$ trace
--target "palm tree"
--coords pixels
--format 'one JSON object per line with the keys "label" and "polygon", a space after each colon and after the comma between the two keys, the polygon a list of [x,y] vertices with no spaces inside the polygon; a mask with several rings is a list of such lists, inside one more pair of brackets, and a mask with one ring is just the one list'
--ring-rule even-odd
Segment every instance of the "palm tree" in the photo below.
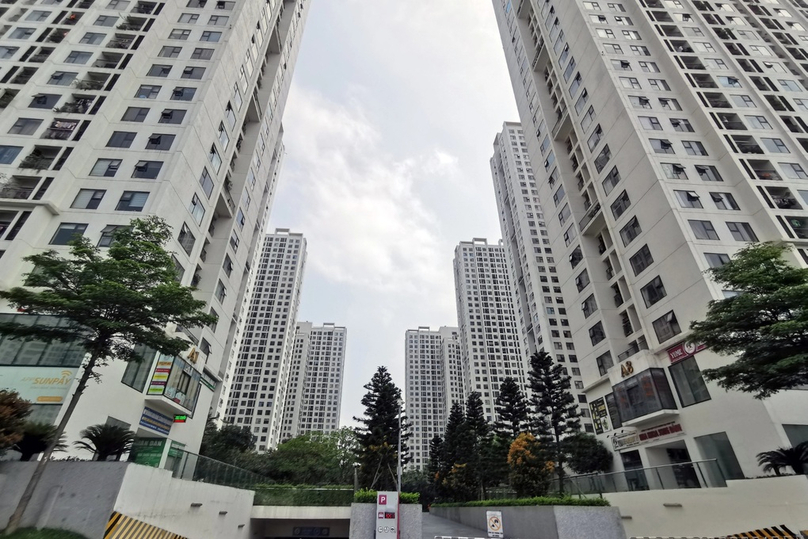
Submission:
{"label": "palm tree", "polygon": [[82,439],[87,439],[89,443],[82,441],[77,441],[73,443],[80,448],[94,453],[94,460],[103,461],[109,460],[109,457],[114,456],[114,460],[119,460],[123,453],[128,452],[131,448],[135,438],[134,433],[124,427],[106,424],[101,424],[88,427],[80,432]]}
{"label": "palm tree", "polygon": [[764,472],[774,471],[777,476],[781,475],[780,469],[790,467],[798,475],[808,473],[808,440],[790,448],[779,448],[773,451],[762,452],[757,455],[758,464],[761,466]]}
{"label": "palm tree", "polygon": [[[23,430],[23,437],[14,447],[15,450],[21,453],[20,461],[30,461],[33,456],[46,450],[55,437],[57,429],[57,427],[49,423],[32,421],[25,424]],[[65,451],[64,434],[55,446],[54,451]]]}

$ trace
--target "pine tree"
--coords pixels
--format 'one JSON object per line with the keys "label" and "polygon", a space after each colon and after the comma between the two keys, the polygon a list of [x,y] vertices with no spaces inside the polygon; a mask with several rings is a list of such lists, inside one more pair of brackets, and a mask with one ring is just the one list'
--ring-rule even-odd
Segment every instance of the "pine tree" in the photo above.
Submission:
{"label": "pine tree", "polygon": [[450,410],[442,446],[442,453],[436,487],[437,494],[442,499],[453,501],[463,501],[468,498],[465,492],[468,485],[467,472],[469,435],[462,403],[454,402]]}
{"label": "pine tree", "polygon": [[[397,490],[398,441],[399,431],[399,415],[401,411],[401,391],[393,382],[391,376],[385,367],[379,367],[369,383],[363,387],[368,391],[360,401],[365,408],[364,417],[353,419],[364,425],[356,430],[359,446],[358,459],[360,463],[359,476],[360,485],[377,490]],[[401,419],[402,443],[402,466],[407,460],[407,427],[406,418],[402,415]]]}
{"label": "pine tree", "polygon": [[511,377],[505,377],[500,385],[499,393],[496,399],[496,411],[498,419],[495,425],[495,430],[498,436],[511,442],[522,432],[528,428],[529,414],[529,403],[515,379]]}
{"label": "pine tree", "polygon": [[467,398],[465,421],[468,439],[467,443],[469,451],[468,457],[470,473],[476,483],[474,486],[480,491],[480,499],[485,499],[487,485],[492,479],[489,470],[489,460],[491,456],[491,448],[493,440],[492,430],[485,418],[483,403],[479,392],[472,392]]}
{"label": "pine tree", "polygon": [[540,443],[548,458],[552,462],[559,482],[559,495],[564,493],[564,471],[563,467],[565,459],[564,438],[578,432],[580,428],[580,421],[575,399],[569,391],[570,377],[565,374],[562,366],[554,363],[550,355],[543,351],[532,354],[530,362],[531,366],[529,377],[532,393],[534,434],[538,436]]}

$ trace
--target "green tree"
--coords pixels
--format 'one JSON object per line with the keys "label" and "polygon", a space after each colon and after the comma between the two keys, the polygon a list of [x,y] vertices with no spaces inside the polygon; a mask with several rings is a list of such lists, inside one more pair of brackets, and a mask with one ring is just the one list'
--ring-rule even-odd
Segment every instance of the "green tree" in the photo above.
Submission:
{"label": "green tree", "polygon": [[11,337],[46,341],[59,340],[79,343],[87,354],[75,391],[68,402],[58,427],[56,437],[39,462],[6,529],[6,534],[11,534],[18,528],[24,512],[45,469],[55,446],[69,421],[90,379],[101,379],[96,369],[113,360],[144,361],[138,353],[145,346],[168,355],[176,355],[190,346],[185,339],[167,335],[165,329],[170,324],[189,327],[211,324],[216,318],[204,312],[205,302],[193,299],[193,289],[179,285],[172,255],[163,248],[171,238],[171,229],[162,219],[151,217],[131,221],[130,225],[116,230],[112,244],[105,254],[85,237],[79,237],[70,242],[69,256],[65,257],[51,250],[24,257],[36,269],[25,275],[24,286],[0,291],[0,297],[19,310],[34,315],[51,315],[59,317],[65,325],[59,327],[40,325],[32,326],[11,322],[0,323],[0,333]]}
{"label": "green tree", "polygon": [[439,462],[439,471],[436,478],[436,493],[442,500],[461,501],[468,499],[473,499],[473,488],[471,497],[465,495],[458,490],[466,490],[467,485],[462,481],[457,480],[457,475],[465,473],[465,466],[468,461],[468,442],[467,427],[463,405],[458,402],[454,402],[451,407],[446,426]]}
{"label": "green tree", "polygon": [[775,475],[781,476],[781,469],[791,467],[795,474],[799,475],[808,473],[808,440],[790,448],[778,448],[777,450],[759,453],[757,456],[758,464],[762,467],[764,472],[774,471]]}
{"label": "green tree", "polygon": [[495,407],[498,419],[495,424],[495,430],[498,436],[508,439],[512,442],[518,435],[529,427],[529,404],[517,381],[511,377],[505,377],[500,385],[499,392],[495,402]]}
{"label": "green tree", "polygon": [[[20,461],[30,461],[33,456],[46,450],[53,441],[56,433],[57,427],[49,423],[28,421],[24,424],[23,438],[15,444],[14,449],[21,454]],[[55,451],[63,451],[66,447],[63,436],[55,446]]]}
{"label": "green tree", "polygon": [[518,497],[522,498],[527,497],[543,496],[547,494],[550,485],[550,481],[554,468],[554,462],[549,459],[546,451],[539,440],[529,433],[521,433],[511,445],[508,455],[508,464],[510,472],[510,482]]}
{"label": "green tree", "polygon": [[607,472],[611,467],[613,458],[612,454],[606,446],[593,435],[582,432],[578,432],[564,439],[564,450],[567,456],[567,462],[570,468],[577,474],[585,474],[601,472]]}
{"label": "green tree", "polygon": [[100,461],[106,461],[113,457],[113,460],[120,460],[121,456],[130,450],[133,444],[135,437],[134,433],[128,429],[122,426],[106,424],[99,424],[88,427],[80,432],[81,438],[88,441],[77,441],[73,443],[78,447],[93,453],[93,460]]}
{"label": "green tree", "polygon": [[275,450],[265,455],[267,463],[267,476],[280,483],[292,484],[347,485],[352,484],[353,464],[355,457],[353,453],[353,438],[347,437],[354,434],[347,429],[341,429],[332,433],[324,434],[319,432],[304,434],[281,443]]}
{"label": "green tree", "polygon": [[468,462],[470,470],[479,493],[479,499],[485,499],[488,486],[494,482],[494,477],[491,473],[491,461],[493,457],[492,451],[494,438],[491,426],[485,419],[483,404],[480,393],[475,391],[470,393],[467,399],[465,421],[468,439]]}
{"label": "green tree", "polygon": [[429,447],[429,461],[427,467],[431,482],[434,488],[435,495],[437,495],[438,489],[439,478],[443,468],[443,461],[444,446],[443,437],[436,435],[430,440]]}
{"label": "green tree", "polygon": [[200,449],[200,455],[234,465],[242,455],[254,449],[256,438],[251,432],[249,427],[245,426],[240,427],[230,424],[225,424],[221,428],[217,427],[213,418],[208,418]]}
{"label": "green tree", "polygon": [[808,384],[808,269],[794,267],[784,259],[784,255],[791,247],[769,243],[750,245],[738,251],[727,264],[706,270],[723,288],[739,292],[736,296],[709,302],[706,319],[691,323],[690,342],[702,344],[718,354],[738,356],[736,360],[727,365],[704,371],[705,379],[717,381],[720,387],[753,393],[756,398],[763,399],[780,391]]}
{"label": "green tree", "polygon": [[364,417],[353,419],[363,425],[356,429],[359,448],[358,460],[360,464],[359,475],[360,486],[378,490],[395,490],[397,485],[397,473],[399,426],[399,415],[401,414],[401,422],[402,466],[407,460],[407,424],[401,408],[401,391],[393,382],[389,373],[385,367],[379,367],[369,383],[363,387],[369,391],[363,397],[361,402],[365,409]]}
{"label": "green tree", "polygon": [[529,374],[530,386],[533,393],[532,401],[534,413],[534,432],[538,437],[545,453],[554,464],[554,468],[559,482],[559,494],[564,495],[564,468],[565,454],[563,446],[564,438],[579,431],[580,425],[575,399],[569,391],[570,377],[565,374],[562,366],[554,363],[550,355],[543,351],[532,354],[530,362],[531,368]]}
{"label": "green tree", "polygon": [[2,456],[7,449],[13,446],[22,439],[27,416],[30,414],[31,403],[21,398],[17,392],[6,390],[0,390],[0,456]]}
{"label": "green tree", "polygon": [[402,492],[416,493],[420,494],[420,502],[423,508],[427,509],[435,499],[434,484],[431,480],[428,470],[406,470],[402,476]]}

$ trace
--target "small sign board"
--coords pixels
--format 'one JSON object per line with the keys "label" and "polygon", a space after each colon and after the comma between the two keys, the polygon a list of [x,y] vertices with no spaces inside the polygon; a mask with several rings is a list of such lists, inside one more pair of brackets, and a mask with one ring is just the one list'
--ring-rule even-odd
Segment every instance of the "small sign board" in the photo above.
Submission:
{"label": "small sign board", "polygon": [[183,423],[187,422],[188,417],[187,414],[176,414],[174,417],[174,423]]}
{"label": "small sign board", "polygon": [[488,537],[493,538],[504,538],[502,515],[500,511],[487,511],[486,514]]}
{"label": "small sign board", "polygon": [[399,496],[398,492],[377,492],[376,525],[375,539],[398,539],[399,511]]}

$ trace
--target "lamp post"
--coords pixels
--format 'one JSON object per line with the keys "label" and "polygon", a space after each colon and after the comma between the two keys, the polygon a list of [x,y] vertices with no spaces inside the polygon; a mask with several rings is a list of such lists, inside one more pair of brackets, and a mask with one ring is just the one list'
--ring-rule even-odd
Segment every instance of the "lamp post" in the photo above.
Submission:
{"label": "lamp post", "polygon": [[358,469],[359,469],[361,465],[359,462],[355,462],[354,464],[353,462],[354,474],[354,492],[358,491]]}
{"label": "lamp post", "polygon": [[403,401],[399,401],[398,422],[398,437],[397,460],[397,490],[400,496],[401,490],[402,473],[401,452],[402,442],[401,419],[402,415]]}

